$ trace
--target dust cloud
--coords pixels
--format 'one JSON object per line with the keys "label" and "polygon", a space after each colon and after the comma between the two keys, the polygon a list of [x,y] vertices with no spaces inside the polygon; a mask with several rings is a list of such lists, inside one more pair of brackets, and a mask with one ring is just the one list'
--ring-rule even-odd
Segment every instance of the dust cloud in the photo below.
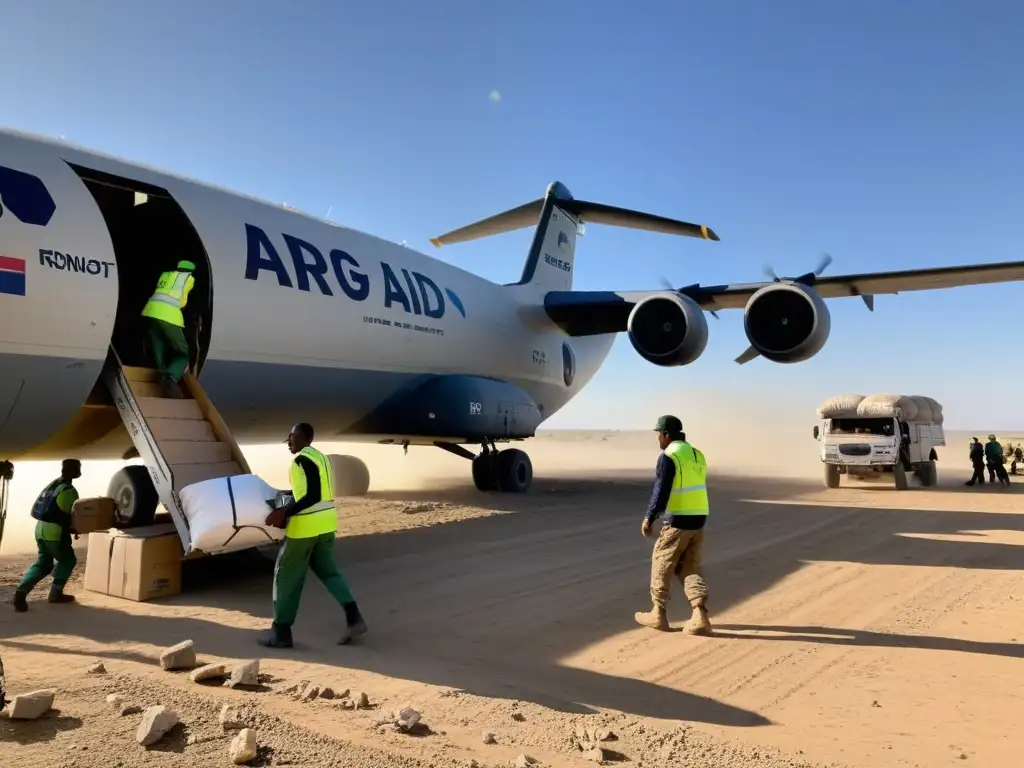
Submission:
{"label": "dust cloud", "polygon": [[[570,467],[653,471],[659,448],[650,430],[659,415],[669,412],[682,418],[689,440],[706,454],[712,472],[785,477],[819,477],[820,464],[811,431],[815,421],[814,407],[799,399],[770,394],[744,395],[704,390],[681,390],[678,395],[663,395],[639,405],[627,405],[630,430],[541,430],[536,438],[513,444],[529,453],[538,478]],[[470,482],[470,462],[434,447],[411,446],[405,455],[401,446],[353,442],[317,442],[323,452],[359,456],[369,467],[372,491],[430,491]],[[28,512],[39,491],[59,474],[60,462],[18,462],[12,486],[7,524],[0,553],[17,554],[34,550],[34,523]],[[242,446],[253,472],[275,487],[287,488],[290,455],[283,444]],[[83,474],[76,484],[82,497],[105,496],[110,477],[124,464],[118,461],[84,461]],[[608,423],[609,411],[594,417],[595,424]]]}

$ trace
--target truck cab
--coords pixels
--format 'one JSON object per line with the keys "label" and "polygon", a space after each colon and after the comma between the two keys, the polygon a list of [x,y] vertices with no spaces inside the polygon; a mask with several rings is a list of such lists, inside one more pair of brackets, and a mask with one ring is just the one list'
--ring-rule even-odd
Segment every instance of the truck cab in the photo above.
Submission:
{"label": "truck cab", "polygon": [[812,432],[821,445],[821,460],[824,466],[824,481],[827,488],[839,488],[841,475],[862,480],[882,480],[893,482],[898,491],[908,488],[908,473],[914,473],[925,487],[937,485],[936,447],[946,445],[942,424],[914,421],[908,422],[895,417],[866,417],[850,415],[846,417],[821,419]]}

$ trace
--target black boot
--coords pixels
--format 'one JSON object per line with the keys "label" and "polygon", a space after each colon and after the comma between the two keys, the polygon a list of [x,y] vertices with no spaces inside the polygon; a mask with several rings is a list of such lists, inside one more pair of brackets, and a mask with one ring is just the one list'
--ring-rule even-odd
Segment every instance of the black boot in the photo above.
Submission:
{"label": "black boot", "polygon": [[258,644],[265,647],[272,648],[292,648],[293,644],[291,628],[287,626],[282,626],[275,623],[272,626],[270,631],[263,637],[257,640]]}
{"label": "black boot", "polygon": [[355,638],[367,633],[368,628],[358,608],[357,604],[354,601],[343,605],[346,617],[347,629],[346,633],[339,639],[338,644],[344,645],[348,644]]}
{"label": "black boot", "polygon": [[48,603],[68,603],[75,602],[75,597],[71,595],[65,594],[62,587],[52,586],[48,596]]}
{"label": "black boot", "polygon": [[16,612],[24,612],[28,611],[27,598],[27,593],[20,591],[15,591],[13,599],[13,607]]}

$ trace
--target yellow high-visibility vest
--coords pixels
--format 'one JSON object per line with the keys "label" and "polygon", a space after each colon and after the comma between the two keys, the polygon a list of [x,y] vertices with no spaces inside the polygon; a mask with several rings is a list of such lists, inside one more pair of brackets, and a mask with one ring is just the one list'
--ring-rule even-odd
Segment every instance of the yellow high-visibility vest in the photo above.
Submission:
{"label": "yellow high-visibility vest", "polygon": [[707,467],[704,454],[685,441],[674,441],[663,451],[675,464],[675,474],[666,511],[669,515],[709,515],[709,505],[706,481],[707,475]]}
{"label": "yellow high-visibility vest", "polygon": [[153,294],[141,312],[143,316],[153,318],[180,327],[185,325],[182,310],[186,305],[189,293],[194,285],[194,277],[190,272],[177,270],[162,273]]}
{"label": "yellow high-visibility vest", "polygon": [[[337,531],[338,522],[333,491],[333,476],[331,462],[326,456],[314,448],[307,446],[297,454],[312,461],[318,467],[320,483],[320,499],[310,507],[289,518],[284,534],[290,538],[308,538]],[[307,486],[304,469],[294,460],[290,467],[290,483],[292,492],[296,501],[306,496]]]}

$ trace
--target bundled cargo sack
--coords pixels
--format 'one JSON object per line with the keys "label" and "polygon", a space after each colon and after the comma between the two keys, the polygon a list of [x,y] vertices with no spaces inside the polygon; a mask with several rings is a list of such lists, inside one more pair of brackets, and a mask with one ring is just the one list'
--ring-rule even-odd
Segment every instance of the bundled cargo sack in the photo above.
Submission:
{"label": "bundled cargo sack", "polygon": [[844,394],[832,397],[824,401],[818,408],[818,417],[823,419],[856,417],[858,405],[864,400],[865,395],[853,394]]}
{"label": "bundled cargo sack", "polygon": [[914,421],[938,424],[943,424],[943,417],[942,406],[935,400],[929,397],[916,395],[912,397],[918,407],[918,411]]}
{"label": "bundled cargo sack", "polygon": [[892,394],[876,394],[867,396],[858,406],[857,411],[859,417],[866,418],[898,418],[904,421],[912,421],[916,419],[918,408],[913,399],[907,396]]}
{"label": "bundled cargo sack", "polygon": [[284,531],[264,524],[280,493],[256,475],[249,474],[207,480],[187,486],[180,491],[179,495],[184,513],[189,525],[193,549],[213,554],[239,550],[283,540]]}

